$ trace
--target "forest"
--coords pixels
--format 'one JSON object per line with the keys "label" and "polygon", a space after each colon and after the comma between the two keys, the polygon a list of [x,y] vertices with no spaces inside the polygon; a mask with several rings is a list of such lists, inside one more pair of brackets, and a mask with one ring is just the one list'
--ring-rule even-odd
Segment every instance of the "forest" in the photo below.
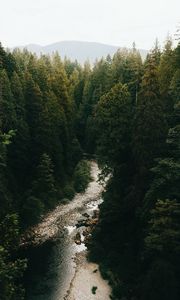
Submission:
{"label": "forest", "polygon": [[102,171],[99,179],[109,178],[103,196],[104,201],[100,207],[100,217],[89,244],[89,259],[98,263],[103,276],[109,280],[113,290],[112,299],[163,300],[180,300],[180,259],[179,255],[180,247],[180,84],[180,43],[174,48],[169,37],[161,51],[158,40],[143,62],[134,42],[131,51],[125,48],[117,51],[113,57],[109,56],[96,61],[93,67],[88,61],[82,66],[76,61],[71,61],[66,57],[63,61],[58,54],[37,56],[25,50],[21,51],[16,48],[12,53],[0,46],[0,300],[18,300],[25,299],[25,292],[21,281],[28,262],[18,256],[20,238],[27,228],[39,222],[44,214],[51,210],[66,197],[72,199],[75,193],[84,191],[89,180],[88,167],[83,159],[83,153],[87,153],[90,157],[95,156]]}

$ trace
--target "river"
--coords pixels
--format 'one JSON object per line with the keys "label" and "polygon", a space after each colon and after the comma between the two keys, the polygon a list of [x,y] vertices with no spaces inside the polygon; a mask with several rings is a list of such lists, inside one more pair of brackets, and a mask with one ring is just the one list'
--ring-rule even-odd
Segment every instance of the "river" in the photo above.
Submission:
{"label": "river", "polygon": [[[84,221],[93,217],[98,211],[98,206],[102,201],[101,194],[103,190],[103,186],[98,181],[99,170],[96,162],[91,161],[91,172],[92,180],[89,184],[85,192],[81,194],[77,194],[72,201],[66,204],[60,205],[53,211],[46,216],[31,232],[29,240],[29,245],[26,245],[26,249],[25,254],[28,258],[28,268],[25,275],[26,300],[91,300],[95,299],[100,300],[109,300],[111,291],[107,281],[102,278],[97,264],[88,262],[86,258],[87,254],[87,249],[84,243],[84,232],[86,228],[82,226]],[[77,241],[77,235],[81,242]],[[23,243],[28,242],[24,240]]]}

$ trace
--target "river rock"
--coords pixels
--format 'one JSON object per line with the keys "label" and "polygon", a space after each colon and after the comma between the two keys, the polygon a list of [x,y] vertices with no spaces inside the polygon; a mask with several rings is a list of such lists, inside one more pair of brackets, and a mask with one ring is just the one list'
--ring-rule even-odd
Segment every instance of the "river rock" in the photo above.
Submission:
{"label": "river rock", "polygon": [[89,227],[88,227],[83,231],[82,235],[83,233],[83,237],[84,235],[85,237],[89,235],[91,233],[92,229]]}
{"label": "river rock", "polygon": [[93,218],[99,218],[99,210],[95,210],[93,213]]}
{"label": "river rock", "polygon": [[81,245],[81,236],[79,232],[78,232],[75,237],[75,242],[77,245]]}
{"label": "river rock", "polygon": [[87,226],[93,226],[97,224],[98,222],[98,218],[94,218],[92,219],[88,219],[86,223]]}
{"label": "river rock", "polygon": [[[87,224],[87,220],[79,220],[77,224],[76,225],[77,228],[85,226],[86,228]],[[89,220],[89,219],[88,218],[88,220]]]}
{"label": "river rock", "polygon": [[83,215],[85,218],[89,218],[89,214],[88,213],[84,213]]}

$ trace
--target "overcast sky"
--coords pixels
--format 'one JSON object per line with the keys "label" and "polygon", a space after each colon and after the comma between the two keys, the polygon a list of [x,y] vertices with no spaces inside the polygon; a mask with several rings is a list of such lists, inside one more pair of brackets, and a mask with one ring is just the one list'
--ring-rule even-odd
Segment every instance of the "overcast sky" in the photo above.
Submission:
{"label": "overcast sky", "polygon": [[5,47],[9,47],[34,43],[44,45],[64,40],[76,40],[100,42],[120,46],[130,46],[134,40],[138,47],[148,49],[152,47],[156,36],[161,43],[166,37],[168,33],[173,34],[180,19],[180,0],[86,0],[0,0],[0,40]]}

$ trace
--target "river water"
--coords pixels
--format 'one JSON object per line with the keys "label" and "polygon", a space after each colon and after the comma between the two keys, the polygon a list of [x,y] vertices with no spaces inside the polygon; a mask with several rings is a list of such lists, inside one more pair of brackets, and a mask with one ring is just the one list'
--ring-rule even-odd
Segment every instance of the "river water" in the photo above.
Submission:
{"label": "river water", "polygon": [[[41,223],[32,230],[30,240],[33,240],[33,246],[29,244],[25,253],[28,258],[28,268],[25,275],[26,299],[29,300],[90,300],[94,299],[101,300],[108,300],[111,290],[107,281],[103,280],[98,269],[98,265],[88,262],[86,258],[87,254],[87,249],[83,242],[84,238],[83,233],[85,227],[76,225],[87,218],[93,216],[94,212],[98,210],[98,205],[102,202],[101,195],[103,190],[103,186],[99,184],[98,179],[99,170],[96,162],[91,161],[91,175],[93,179],[90,183],[85,193],[77,194],[72,201],[67,204],[60,205],[43,219]],[[78,232],[81,237],[81,244],[77,245],[75,241]],[[92,293],[93,286],[95,289],[95,294]]]}

